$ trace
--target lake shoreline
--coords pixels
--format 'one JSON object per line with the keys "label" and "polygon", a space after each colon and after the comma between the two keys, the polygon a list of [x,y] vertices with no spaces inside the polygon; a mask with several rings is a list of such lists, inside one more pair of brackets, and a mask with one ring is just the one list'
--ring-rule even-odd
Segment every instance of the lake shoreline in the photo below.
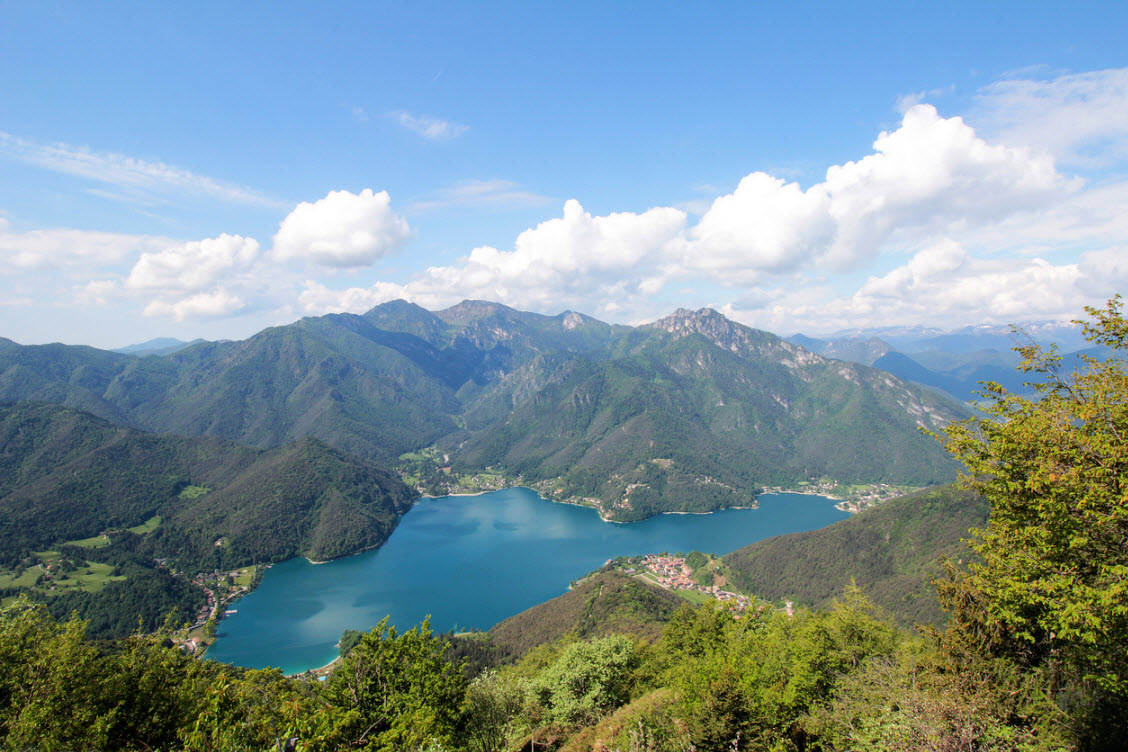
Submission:
{"label": "lake shoreline", "polygon": [[207,652],[210,659],[253,668],[276,665],[287,675],[328,674],[341,664],[331,659],[344,629],[367,630],[386,616],[406,630],[430,616],[437,633],[457,625],[485,628],[564,592],[571,581],[616,556],[668,550],[701,550],[720,555],[773,535],[816,529],[849,516],[817,494],[763,495],[759,509],[729,508],[724,516],[708,512],[658,514],[639,525],[603,525],[587,513],[571,510],[584,505],[556,502],[525,486],[499,491],[420,499],[382,546],[317,564],[302,556],[272,566],[257,589],[242,598],[238,612],[223,620],[222,635]]}

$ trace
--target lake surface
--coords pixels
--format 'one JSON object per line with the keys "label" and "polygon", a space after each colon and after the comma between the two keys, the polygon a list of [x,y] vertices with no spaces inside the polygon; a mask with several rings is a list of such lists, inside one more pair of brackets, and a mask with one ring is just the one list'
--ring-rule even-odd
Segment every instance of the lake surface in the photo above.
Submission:
{"label": "lake surface", "polygon": [[207,657],[252,668],[275,666],[290,674],[327,664],[337,656],[336,644],[345,629],[368,630],[387,614],[402,632],[430,616],[433,631],[488,629],[497,622],[565,592],[572,581],[598,568],[613,556],[697,550],[721,555],[766,537],[819,528],[848,516],[825,497],[785,493],[760,495],[758,509],[727,510],[705,515],[668,514],[629,524],[604,523],[592,509],[550,502],[529,489],[517,488],[479,495],[420,499],[382,548],[315,566],[301,557],[271,567],[256,590],[231,606],[238,611],[220,621],[218,638]]}

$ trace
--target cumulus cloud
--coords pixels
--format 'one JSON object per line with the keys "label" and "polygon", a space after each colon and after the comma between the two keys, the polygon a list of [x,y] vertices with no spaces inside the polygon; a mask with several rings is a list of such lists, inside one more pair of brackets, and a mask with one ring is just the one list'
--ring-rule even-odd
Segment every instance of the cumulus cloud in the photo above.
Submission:
{"label": "cumulus cloud", "polygon": [[82,305],[94,305],[103,306],[107,305],[117,297],[120,288],[116,280],[109,279],[105,280],[95,280],[75,288],[75,301]]}
{"label": "cumulus cloud", "polygon": [[249,268],[259,255],[259,243],[251,238],[224,234],[216,238],[190,242],[155,252],[142,254],[125,281],[125,287],[134,290],[154,290],[196,292],[209,288],[233,273]]}
{"label": "cumulus cloud", "polygon": [[455,139],[468,130],[468,126],[437,118],[426,115],[417,115],[404,111],[395,111],[388,114],[403,127],[430,141],[449,141]]}
{"label": "cumulus cloud", "polygon": [[389,195],[385,190],[375,194],[370,188],[357,195],[345,190],[330,192],[326,197],[313,203],[303,202],[283,220],[274,238],[273,257],[279,261],[302,259],[321,266],[338,268],[368,266],[383,256],[399,249],[412,235],[407,221],[391,212]]}
{"label": "cumulus cloud", "polygon": [[546,221],[519,234],[512,252],[489,247],[474,248],[462,267],[432,268],[408,285],[409,289],[421,291],[438,288],[458,289],[467,293],[462,297],[482,297],[541,307],[553,301],[588,301],[601,295],[624,294],[634,288],[649,269],[665,260],[675,258],[681,251],[686,215],[680,210],[665,207],[652,209],[640,214],[625,212],[596,217],[585,211],[578,201],[570,200],[564,206],[563,216]]}
{"label": "cumulus cloud", "polygon": [[537,309],[574,307],[607,312],[631,296],[651,294],[657,289],[653,274],[664,262],[681,257],[686,214],[674,208],[657,208],[641,213],[615,213],[605,216],[592,216],[575,200],[566,201],[562,217],[549,220],[519,234],[512,252],[486,246],[474,248],[461,266],[430,267],[404,285],[379,284],[367,292],[357,288],[341,291],[308,285],[302,300],[307,312],[335,310],[361,310],[394,297],[404,297],[425,306],[443,306],[465,298],[489,299]]}
{"label": "cumulus cloud", "polygon": [[307,315],[320,315],[328,313],[347,312],[361,313],[382,303],[410,296],[403,286],[390,283],[380,283],[368,288],[354,287],[343,290],[333,290],[314,280],[306,280],[305,287],[298,299],[301,310]]}
{"label": "cumulus cloud", "polygon": [[898,130],[881,133],[874,143],[874,153],[855,162],[829,167],[825,181],[806,189],[759,172],[745,177],[733,193],[717,199],[691,232],[685,267],[719,274],[719,281],[746,283],[762,278],[764,272],[784,273],[814,265],[837,271],[857,268],[891,246],[911,248],[945,233],[993,225],[1019,213],[1046,207],[1078,190],[1081,184],[1058,173],[1049,157],[1018,148],[987,144],[959,117],[943,119],[930,104],[909,107]]}
{"label": "cumulus cloud", "polygon": [[247,188],[227,183],[164,163],[147,161],[111,152],[100,152],[64,144],[40,144],[0,131],[0,157],[22,162],[55,172],[71,175],[142,193],[133,195],[102,192],[98,195],[117,200],[143,200],[146,192],[181,192],[206,196],[227,202],[276,208],[281,204],[276,200]]}
{"label": "cumulus cloud", "polygon": [[149,303],[144,310],[144,316],[168,317],[176,323],[189,318],[218,318],[237,312],[247,305],[239,296],[222,289],[210,292],[198,293],[173,302],[154,300]]}
{"label": "cumulus cloud", "polygon": [[171,241],[165,238],[69,229],[46,229],[21,232],[13,231],[9,221],[0,216],[0,272],[15,272],[42,269],[69,269],[97,267],[119,262],[137,252],[156,248]]}
{"label": "cumulus cloud", "polygon": [[761,172],[756,172],[744,178],[733,193],[718,197],[691,232],[692,242],[685,264],[692,269],[724,273],[729,281],[737,281],[730,275],[735,273],[744,282],[757,278],[761,272],[786,270],[802,265],[825,250],[834,238],[835,225],[830,213],[831,201],[825,187],[820,185],[804,191],[795,183],[788,183]]}
{"label": "cumulus cloud", "polygon": [[[1062,213],[1055,223],[1064,238],[1066,217],[1077,222],[1078,211],[1066,208],[1086,194],[1082,181],[1059,174],[1049,156],[1025,148],[988,143],[959,117],[943,118],[930,104],[909,105],[898,128],[878,135],[871,155],[827,169],[826,180],[806,189],[763,172],[748,174],[732,193],[718,197],[695,225],[688,226],[686,212],[665,206],[642,212],[592,216],[575,200],[566,201],[562,215],[521,233],[510,250],[478,246],[458,265],[428,268],[404,284],[337,291],[309,286],[303,300],[308,310],[361,310],[393,297],[404,297],[425,305],[445,305],[463,298],[484,298],[539,310],[573,308],[624,318],[652,308],[650,299],[677,282],[699,289],[704,285],[750,290],[798,279],[865,268],[884,254],[913,254],[909,262],[871,282],[839,310],[859,317],[900,295],[927,299],[944,285],[956,286],[965,302],[1008,280],[1018,299],[1048,285],[1077,284],[1069,268],[1036,261],[1037,252],[1028,253],[1017,278],[1006,261],[979,261],[966,248],[1008,250],[1029,240],[1018,228]],[[1119,222],[1113,197],[1092,205],[1088,220],[1104,217],[1103,226]],[[977,309],[995,314],[1014,308],[997,293]]]}
{"label": "cumulus cloud", "polygon": [[803,331],[809,334],[828,334],[845,327],[878,327],[890,325],[937,325],[951,327],[986,323],[1007,324],[1040,319],[1067,321],[1077,317],[1084,306],[1105,301],[1128,286],[1128,246],[1121,245],[1087,252],[1074,261],[1053,263],[1043,258],[985,257],[975,255],[955,241],[947,238],[919,251],[901,265],[881,275],[872,276],[853,293],[843,295],[826,286],[807,284],[759,290],[725,310],[729,315],[750,325],[781,332]]}

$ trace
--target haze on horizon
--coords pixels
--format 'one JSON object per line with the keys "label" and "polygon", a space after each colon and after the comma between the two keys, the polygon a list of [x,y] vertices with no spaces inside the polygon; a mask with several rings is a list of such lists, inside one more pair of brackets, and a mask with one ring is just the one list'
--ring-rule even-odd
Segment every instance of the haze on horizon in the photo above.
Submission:
{"label": "haze on horizon", "polygon": [[1093,2],[1062,7],[910,8],[893,5],[791,7],[487,3],[452,9],[442,4],[300,6],[98,7],[49,2],[8,8],[0,45],[0,335],[27,344],[57,341],[111,348],[159,337],[242,338],[270,325],[335,311],[359,312],[400,297],[435,311],[469,298],[550,314],[572,309],[616,324],[648,322],[679,308],[713,307],[736,321],[782,334],[894,325],[956,326],[1073,319],[1128,287],[1128,69],[1122,48],[1128,8]]}

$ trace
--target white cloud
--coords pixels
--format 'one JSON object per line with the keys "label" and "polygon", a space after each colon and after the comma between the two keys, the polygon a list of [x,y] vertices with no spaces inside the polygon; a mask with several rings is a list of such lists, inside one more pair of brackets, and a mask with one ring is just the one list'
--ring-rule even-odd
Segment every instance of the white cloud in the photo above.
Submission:
{"label": "white cloud", "polygon": [[656,208],[640,214],[618,213],[605,216],[591,216],[575,199],[566,202],[562,217],[549,220],[518,235],[513,252],[489,247],[476,247],[460,266],[430,267],[403,286],[381,283],[368,290],[356,288],[335,292],[320,285],[309,284],[301,299],[306,311],[348,310],[357,312],[398,296],[428,307],[441,307],[468,297],[495,300],[523,308],[562,310],[571,306],[598,313],[621,309],[625,300],[654,292],[662,284],[653,279],[655,271],[664,261],[680,257],[684,243],[685,213],[673,208]]}
{"label": "white cloud", "polygon": [[152,300],[144,310],[144,315],[152,317],[167,317],[176,323],[189,318],[217,318],[233,314],[244,308],[246,304],[241,298],[223,289],[196,294],[171,303],[161,300]]}
{"label": "white cloud", "polygon": [[132,290],[152,290],[196,292],[209,288],[232,274],[249,268],[259,255],[259,243],[253,239],[224,234],[216,238],[190,242],[156,252],[142,254],[125,281],[125,287]]}
{"label": "white cloud", "polygon": [[744,284],[763,278],[765,272],[784,273],[812,266],[843,271],[865,264],[885,250],[917,247],[942,234],[994,225],[1017,214],[1049,207],[1082,187],[1058,173],[1049,158],[1023,149],[985,143],[960,117],[944,119],[929,104],[910,107],[897,131],[880,133],[874,144],[875,153],[855,162],[829,167],[825,181],[806,190],[760,172],[747,176],[733,193],[719,198],[691,231],[685,268],[714,273],[721,282]]}
{"label": "white cloud", "polygon": [[468,130],[468,126],[437,118],[426,115],[417,115],[404,111],[395,111],[388,114],[403,127],[430,141],[449,141],[455,139]]}
{"label": "white cloud", "polygon": [[[871,282],[839,309],[843,315],[864,316],[898,295],[930,301],[918,309],[907,303],[898,309],[905,315],[953,309],[951,299],[992,316],[1014,310],[1019,298],[1040,292],[1042,301],[1052,299],[1043,288],[1078,283],[1070,267],[1037,260],[1038,250],[1027,251],[1022,262],[978,260],[977,255],[1008,252],[1031,242],[1020,227],[1046,221],[1067,236],[1066,222],[1077,222],[1085,185],[1058,172],[1049,156],[982,140],[961,118],[942,118],[931,105],[909,106],[898,129],[878,135],[872,155],[828,169],[825,181],[806,189],[759,171],[746,176],[732,193],[717,198],[695,226],[687,227],[686,212],[665,206],[644,212],[592,216],[575,200],[566,201],[563,215],[520,233],[511,252],[487,246],[473,249],[460,265],[428,268],[405,284],[335,292],[323,287],[308,288],[304,301],[322,310],[361,310],[393,297],[405,297],[426,306],[448,304],[463,298],[484,298],[538,310],[573,308],[624,319],[653,308],[652,299],[676,280],[699,290],[708,285],[747,290],[805,274],[833,274],[870,266],[883,254],[915,253],[907,264]],[[1122,213],[1115,210],[1117,194],[1091,206],[1087,219],[1095,226],[1116,226]],[[960,293],[944,303],[937,290],[951,284]],[[1016,292],[1011,302],[994,286],[1006,285]],[[973,300],[992,291],[991,299]]]}
{"label": "white cloud", "polygon": [[41,269],[85,269],[117,263],[135,253],[156,248],[171,241],[165,238],[69,229],[49,229],[14,232],[9,221],[0,216],[0,272],[19,272]]}
{"label": "white cloud", "polygon": [[1051,153],[1062,163],[1083,166],[1100,166],[1128,158],[1128,67],[1056,76],[1049,79],[1011,78],[984,87],[978,94],[976,117],[994,136],[1008,143],[1024,145]]}
{"label": "white cloud", "polygon": [[365,189],[358,195],[343,190],[331,192],[324,198],[313,203],[303,202],[283,220],[274,239],[273,257],[279,261],[302,259],[326,267],[354,267],[370,265],[383,256],[400,248],[412,236],[407,221],[391,212],[389,195],[385,190],[375,194],[371,189]]}
{"label": "white cloud", "polygon": [[828,334],[844,328],[896,325],[940,325],[948,327],[986,323],[1007,324],[1039,319],[1068,321],[1078,317],[1084,306],[1105,301],[1128,286],[1128,245],[1087,252],[1077,262],[1053,263],[1042,258],[986,258],[974,256],[957,242],[945,239],[914,254],[906,263],[882,275],[869,278],[855,293],[842,295],[825,286],[806,284],[760,290],[726,311],[739,321],[783,333],[802,331],[809,334]]}
{"label": "white cloud", "polygon": [[166,193],[172,191],[207,196],[227,202],[276,208],[282,206],[279,202],[253,190],[223,182],[163,163],[147,161],[111,152],[98,152],[65,144],[40,144],[25,140],[4,132],[0,132],[0,157],[27,163],[49,170],[141,192],[133,196],[104,192],[102,197],[148,203],[145,192]]}
{"label": "white cloud", "polygon": [[549,198],[521,189],[515,182],[504,180],[468,180],[435,192],[431,198],[414,202],[406,208],[410,212],[421,212],[449,208],[480,208],[503,209],[542,205],[548,202]]}
{"label": "white cloud", "polygon": [[106,306],[116,298],[120,289],[118,282],[114,280],[95,280],[78,287],[75,291],[75,301],[82,305],[91,305]]}
{"label": "white cloud", "polygon": [[728,281],[739,281],[730,275],[736,274],[743,281],[750,281],[766,271],[781,271],[802,265],[828,247],[833,239],[834,223],[830,215],[830,199],[824,187],[816,186],[805,192],[795,183],[788,183],[758,171],[744,178],[733,193],[717,198],[691,232],[692,243],[685,264],[691,269],[723,273]]}
{"label": "white cloud", "polygon": [[378,283],[370,288],[361,288],[355,287],[342,290],[333,290],[318,282],[307,279],[304,289],[299,296],[299,303],[303,312],[307,315],[321,315],[329,313],[347,312],[360,313],[368,310],[382,303],[408,296],[409,294],[402,286],[390,283]]}

